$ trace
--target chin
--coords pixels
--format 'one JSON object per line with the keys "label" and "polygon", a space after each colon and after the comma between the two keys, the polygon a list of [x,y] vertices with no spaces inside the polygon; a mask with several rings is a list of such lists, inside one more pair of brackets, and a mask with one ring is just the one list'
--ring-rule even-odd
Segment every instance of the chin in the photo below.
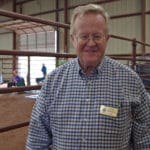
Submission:
{"label": "chin", "polygon": [[86,66],[96,67],[98,63],[99,62],[91,61],[87,61],[89,62],[85,62]]}

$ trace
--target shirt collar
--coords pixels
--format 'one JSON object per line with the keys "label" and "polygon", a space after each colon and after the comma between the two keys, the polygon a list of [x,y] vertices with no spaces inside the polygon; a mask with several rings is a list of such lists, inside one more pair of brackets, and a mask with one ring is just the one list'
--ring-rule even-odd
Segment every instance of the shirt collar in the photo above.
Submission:
{"label": "shirt collar", "polygon": [[[101,72],[103,67],[105,66],[106,58],[105,56],[104,56],[101,62],[95,69],[93,72],[93,74],[100,74],[100,72]],[[78,72],[81,76],[82,75],[84,74],[83,70],[80,65],[79,63],[79,59],[77,57],[76,62],[77,66],[76,64]]]}

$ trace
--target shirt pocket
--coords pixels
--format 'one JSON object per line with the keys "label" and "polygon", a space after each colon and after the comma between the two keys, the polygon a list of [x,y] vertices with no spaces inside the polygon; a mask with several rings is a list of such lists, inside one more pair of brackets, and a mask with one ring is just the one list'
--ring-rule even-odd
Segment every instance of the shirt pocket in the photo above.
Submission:
{"label": "shirt pocket", "polygon": [[[128,100],[127,102],[122,99],[122,100],[115,101],[111,100],[107,100],[104,102],[100,103],[99,107],[98,108],[98,113],[99,127],[100,125],[99,129],[104,131],[108,133],[122,133],[125,128],[130,128],[132,115],[131,114],[131,104]],[[111,111],[107,113],[107,112],[103,114],[104,113],[100,113],[101,106],[105,106],[103,107],[107,109],[104,111]],[[110,112],[116,111],[117,109],[117,113],[115,117],[112,112],[112,115]]]}

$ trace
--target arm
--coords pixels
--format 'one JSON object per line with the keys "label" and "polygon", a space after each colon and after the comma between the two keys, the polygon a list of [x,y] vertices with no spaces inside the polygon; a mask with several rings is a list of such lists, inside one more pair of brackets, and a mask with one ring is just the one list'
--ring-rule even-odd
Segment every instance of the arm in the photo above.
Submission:
{"label": "arm", "polygon": [[49,119],[49,115],[46,109],[45,103],[45,99],[44,96],[46,96],[42,94],[42,90],[41,93],[37,100],[36,101],[35,105],[34,105],[31,117],[31,121],[30,122],[28,138],[27,139],[26,150],[44,150],[48,149],[49,145],[53,144],[52,143],[52,137],[49,125],[50,124]]}
{"label": "arm", "polygon": [[133,150],[146,150],[150,149],[150,98],[146,92],[141,82],[140,83],[136,82],[138,83],[137,88],[138,86],[139,100],[139,104],[134,107],[133,110],[133,121],[132,134],[133,146]]}

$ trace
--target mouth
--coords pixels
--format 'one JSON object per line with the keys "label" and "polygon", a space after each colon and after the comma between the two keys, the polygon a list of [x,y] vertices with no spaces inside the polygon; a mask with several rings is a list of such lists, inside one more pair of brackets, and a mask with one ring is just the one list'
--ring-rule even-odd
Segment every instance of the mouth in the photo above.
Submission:
{"label": "mouth", "polygon": [[98,51],[95,49],[88,49],[83,52],[90,53],[96,53]]}

